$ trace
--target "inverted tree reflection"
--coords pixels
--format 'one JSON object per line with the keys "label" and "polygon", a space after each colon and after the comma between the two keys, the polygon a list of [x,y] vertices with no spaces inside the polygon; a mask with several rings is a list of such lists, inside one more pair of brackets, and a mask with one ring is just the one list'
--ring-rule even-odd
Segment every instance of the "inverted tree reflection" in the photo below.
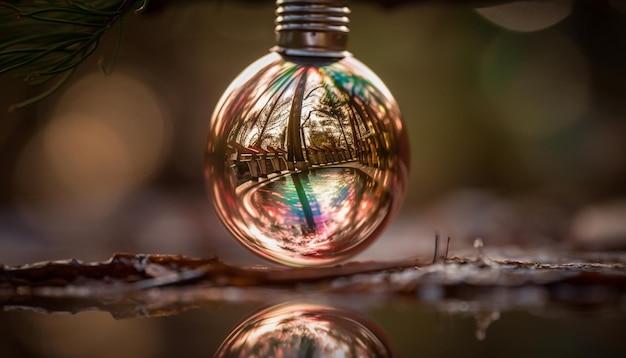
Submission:
{"label": "inverted tree reflection", "polygon": [[[256,96],[254,101],[240,104],[231,116],[238,119],[228,137],[228,142],[234,151],[244,152],[252,148],[250,160],[238,160],[228,153],[227,160],[231,166],[248,167],[258,165],[254,154],[258,154],[258,150],[277,149],[285,151],[285,160],[289,168],[307,168],[313,165],[331,163],[343,160],[357,160],[364,165],[383,168],[391,162],[389,157],[395,146],[393,135],[388,129],[392,117],[399,114],[388,113],[385,100],[368,80],[354,75],[346,75],[342,64],[335,63],[325,66],[299,65],[286,61],[281,67],[268,70],[258,78],[258,82],[266,86],[257,86],[248,94]],[[234,170],[238,184],[258,178],[262,170]],[[326,156],[321,161],[317,152]],[[275,172],[280,168],[272,168]]]}

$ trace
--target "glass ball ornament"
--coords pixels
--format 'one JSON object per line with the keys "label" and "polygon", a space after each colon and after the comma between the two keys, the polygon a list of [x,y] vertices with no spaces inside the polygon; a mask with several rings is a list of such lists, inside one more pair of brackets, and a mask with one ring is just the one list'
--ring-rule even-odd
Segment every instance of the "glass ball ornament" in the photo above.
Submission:
{"label": "glass ball ornament", "polygon": [[384,333],[370,320],[358,313],[335,307],[303,302],[290,302],[270,307],[253,314],[235,328],[221,344],[214,357],[354,357],[397,357],[397,352]]}
{"label": "glass ball ornament", "polygon": [[205,171],[207,188],[219,217],[233,236],[248,249],[269,260],[293,266],[329,265],[346,259],[363,250],[377,238],[399,209],[407,187],[409,155],[407,136],[398,105],[385,85],[371,70],[345,50],[349,9],[342,0],[277,0],[277,45],[267,54],[250,65],[234,80],[221,97],[210,121],[206,152]]}

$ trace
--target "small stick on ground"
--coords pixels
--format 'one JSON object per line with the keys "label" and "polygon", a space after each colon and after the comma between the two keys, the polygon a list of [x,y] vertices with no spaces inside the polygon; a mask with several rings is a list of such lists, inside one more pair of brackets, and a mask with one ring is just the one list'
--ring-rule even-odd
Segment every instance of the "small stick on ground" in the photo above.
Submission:
{"label": "small stick on ground", "polygon": [[435,232],[435,246],[434,253],[433,257],[432,264],[435,264],[437,260],[437,258],[439,247],[439,233],[437,232]]}

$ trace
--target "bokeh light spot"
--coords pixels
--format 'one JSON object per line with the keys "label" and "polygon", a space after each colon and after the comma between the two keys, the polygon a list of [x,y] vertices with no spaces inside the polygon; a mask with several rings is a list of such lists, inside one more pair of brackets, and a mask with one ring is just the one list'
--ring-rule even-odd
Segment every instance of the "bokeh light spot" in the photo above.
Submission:
{"label": "bokeh light spot", "polygon": [[97,222],[116,209],[122,200],[158,170],[169,147],[169,119],[154,92],[140,81],[119,73],[106,77],[99,73],[83,77],[66,91],[53,112],[50,121],[33,138],[20,157],[15,177],[15,186],[21,194],[17,199],[25,217],[32,219],[41,216],[54,215],[57,226],[63,220]]}
{"label": "bokeh light spot", "polygon": [[547,1],[520,1],[507,3],[489,7],[479,8],[474,11],[490,22],[505,29],[520,32],[532,32],[542,30],[555,25],[570,15],[572,7],[572,0],[549,0]]}
{"label": "bokeh light spot", "polygon": [[49,162],[53,173],[64,187],[64,193],[79,195],[96,192],[118,191],[120,187],[129,186],[129,181],[134,179],[133,166],[131,162],[132,155],[128,150],[115,129],[96,119],[74,115],[59,117],[45,130],[43,139],[45,160]]}
{"label": "bokeh light spot", "polygon": [[569,127],[578,121],[588,108],[590,99],[589,72],[587,60],[576,45],[567,37],[555,32],[538,35],[525,35],[505,34],[492,43],[483,60],[482,77],[482,84],[487,98],[498,114],[492,118],[500,120],[508,129],[518,135],[537,138],[545,137]]}

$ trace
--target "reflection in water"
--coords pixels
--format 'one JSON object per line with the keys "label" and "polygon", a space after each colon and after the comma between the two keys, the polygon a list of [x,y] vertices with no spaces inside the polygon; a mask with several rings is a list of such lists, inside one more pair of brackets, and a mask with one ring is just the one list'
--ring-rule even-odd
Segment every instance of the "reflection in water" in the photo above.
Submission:
{"label": "reflection in water", "polygon": [[290,303],[278,305],[254,314],[232,331],[216,352],[215,357],[357,357],[394,357],[393,349],[376,327],[363,317],[354,313],[331,307],[301,303]]}
{"label": "reflection in water", "polygon": [[334,61],[308,59],[299,61],[272,52],[253,64],[236,79],[222,97],[211,121],[207,146],[206,174],[207,186],[219,215],[231,233],[247,247],[263,257],[291,265],[320,265],[333,263],[356,254],[375,239],[399,208],[405,191],[408,168],[408,145],[405,131],[397,104],[383,83],[366,67],[350,55]]}

